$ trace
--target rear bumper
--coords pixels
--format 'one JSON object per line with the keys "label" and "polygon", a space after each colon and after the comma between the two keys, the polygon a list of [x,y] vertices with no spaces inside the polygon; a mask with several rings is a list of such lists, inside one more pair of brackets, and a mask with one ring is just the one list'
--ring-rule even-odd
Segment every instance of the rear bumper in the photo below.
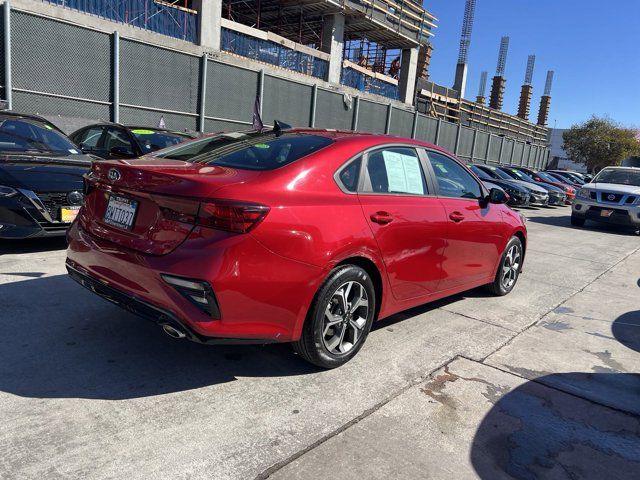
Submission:
{"label": "rear bumper", "polygon": [[[213,234],[213,238],[204,238],[197,232],[168,255],[148,255],[126,249],[108,241],[93,236],[83,231],[76,222],[69,231],[68,239],[67,266],[87,279],[88,285],[101,287],[91,290],[128,310],[161,324],[176,324],[189,333],[190,338],[201,343],[237,342],[252,343],[287,342],[299,338],[307,310],[324,276],[323,269],[275,255],[250,235]],[[177,289],[163,280],[162,274],[206,281],[213,288],[220,312],[220,319],[212,318],[185,298]],[[113,301],[112,290],[119,294],[117,303]]]}
{"label": "rear bumper", "polygon": [[270,343],[276,340],[262,339],[264,340],[251,339],[219,338],[202,336],[194,331],[171,312],[151,304],[136,297],[111,287],[88,275],[82,273],[71,265],[71,262],[67,261],[66,266],[69,276],[75,281],[97,295],[129,312],[151,321],[160,326],[168,325],[183,333],[188,340],[203,344],[231,344],[254,343]]}

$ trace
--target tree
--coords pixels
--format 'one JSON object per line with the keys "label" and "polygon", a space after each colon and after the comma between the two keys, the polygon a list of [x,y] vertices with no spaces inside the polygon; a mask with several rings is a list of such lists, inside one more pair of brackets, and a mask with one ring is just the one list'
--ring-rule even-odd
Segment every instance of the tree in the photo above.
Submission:
{"label": "tree", "polygon": [[570,159],[576,162],[585,164],[590,172],[595,172],[607,166],[614,165],[619,165],[622,161],[630,156],[640,154],[640,142],[636,137],[637,131],[622,126],[618,123],[608,118],[601,118],[595,116],[583,123],[575,125],[563,133],[563,147]]}

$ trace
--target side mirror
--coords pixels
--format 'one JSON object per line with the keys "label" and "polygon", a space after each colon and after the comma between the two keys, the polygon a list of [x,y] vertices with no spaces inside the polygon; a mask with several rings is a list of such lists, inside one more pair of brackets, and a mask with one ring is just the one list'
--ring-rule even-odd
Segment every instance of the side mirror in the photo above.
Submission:
{"label": "side mirror", "polygon": [[115,147],[111,148],[110,153],[112,155],[122,157],[135,157],[135,156],[130,150],[125,147],[121,146],[117,146],[119,147]]}
{"label": "side mirror", "polygon": [[508,202],[510,198],[506,192],[501,189],[495,188],[491,188],[489,195],[489,203],[498,204],[504,204]]}

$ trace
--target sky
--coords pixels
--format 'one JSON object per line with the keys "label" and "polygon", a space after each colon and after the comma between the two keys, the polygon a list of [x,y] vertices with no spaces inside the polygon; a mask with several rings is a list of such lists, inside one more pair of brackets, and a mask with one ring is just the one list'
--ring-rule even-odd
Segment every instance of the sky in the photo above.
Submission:
{"label": "sky", "polygon": [[[529,53],[537,56],[533,81],[534,91],[530,119],[537,119],[540,97],[543,93],[547,70],[555,70],[549,123],[549,127],[566,128],[586,120],[594,114],[600,116],[605,115],[629,127],[640,128],[640,0],[611,0],[607,2],[592,0],[476,0],[476,12],[469,56],[469,72],[465,97],[474,100],[478,92],[481,71],[486,70],[489,74],[487,96],[489,95],[491,78],[495,75],[499,45],[501,36],[510,36],[510,45],[506,69],[505,111],[515,115]],[[465,0],[425,0],[425,8],[439,19],[433,40],[434,51],[430,69],[430,79],[440,85],[452,85],[457,61]]]}

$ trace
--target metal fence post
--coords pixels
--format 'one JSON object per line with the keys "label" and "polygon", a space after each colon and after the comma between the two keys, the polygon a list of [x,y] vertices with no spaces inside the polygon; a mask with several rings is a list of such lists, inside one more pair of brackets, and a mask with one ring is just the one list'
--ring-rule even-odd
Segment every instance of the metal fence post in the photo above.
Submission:
{"label": "metal fence post", "polygon": [[501,142],[498,160],[498,164],[502,164],[502,157],[504,149],[505,138],[503,135],[501,138]]}
{"label": "metal fence post", "polygon": [[385,129],[385,134],[389,134],[390,130],[390,129],[393,105],[389,102],[387,110],[387,115]]}
{"label": "metal fence post", "polygon": [[472,145],[470,158],[470,162],[473,163],[475,158],[475,153],[477,137],[478,130],[474,128],[473,132]]}
{"label": "metal fence post", "polygon": [[457,127],[455,143],[454,150],[454,154],[458,156],[460,138],[461,134],[461,125],[459,124],[458,123]]}
{"label": "metal fence post", "polygon": [[441,121],[440,117],[437,121],[436,131],[435,140],[435,145],[439,145],[440,135],[442,119]]}
{"label": "metal fence post", "polygon": [[312,94],[311,99],[310,112],[309,127],[311,128],[315,128],[316,111],[317,105],[317,84],[312,85]]}
{"label": "metal fence post", "polygon": [[352,130],[356,132],[358,128],[359,114],[360,97],[358,95],[354,100],[354,108],[352,120]]}
{"label": "metal fence post", "polygon": [[484,161],[485,164],[488,163],[489,159],[490,150],[492,138],[493,138],[493,135],[489,133],[489,138],[488,136],[487,144]]}
{"label": "metal fence post", "polygon": [[208,56],[204,52],[201,58],[200,93],[199,118],[199,123],[198,127],[200,133],[205,131],[206,102],[207,80]]}
{"label": "metal fence post", "polygon": [[12,95],[12,78],[11,55],[11,38],[10,5],[9,1],[6,1],[3,6],[4,10],[4,17],[3,21],[4,31],[4,75],[5,97],[9,111],[13,108]]}
{"label": "metal fence post", "polygon": [[113,88],[112,117],[112,121],[115,123],[119,123],[120,119],[120,80],[120,38],[118,30],[113,32],[113,65],[112,72],[113,76],[112,80]]}
{"label": "metal fence post", "polygon": [[259,70],[258,86],[259,108],[260,119],[263,115],[263,104],[264,84],[265,74],[264,69]]}
{"label": "metal fence post", "polygon": [[419,114],[417,108],[414,113],[413,124],[412,122],[411,138],[415,140],[417,133],[417,125],[419,117]]}
{"label": "metal fence post", "polygon": [[522,152],[520,160],[520,165],[522,166],[524,162],[524,156],[526,145],[526,143],[523,143],[522,146]]}
{"label": "metal fence post", "polygon": [[512,145],[512,149],[510,154],[509,163],[509,164],[513,164],[513,160],[515,151],[515,146],[516,148],[517,141],[514,140]]}

